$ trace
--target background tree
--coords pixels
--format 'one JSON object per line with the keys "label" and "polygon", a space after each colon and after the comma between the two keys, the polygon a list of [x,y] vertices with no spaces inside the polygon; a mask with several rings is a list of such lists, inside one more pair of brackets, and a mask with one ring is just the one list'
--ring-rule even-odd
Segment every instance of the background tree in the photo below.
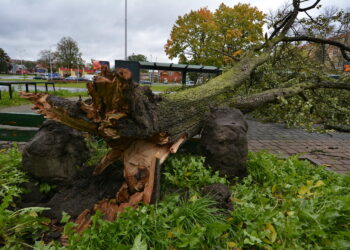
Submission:
{"label": "background tree", "polygon": [[144,55],[140,54],[136,54],[132,53],[134,54],[128,56],[128,60],[131,61],[147,61],[147,57]]}
{"label": "background tree", "polygon": [[5,51],[1,48],[0,49],[0,73],[8,73],[11,66],[10,62],[10,58]]}
{"label": "background tree", "polygon": [[50,68],[50,62],[51,60],[52,67],[55,68],[56,62],[56,57],[55,59],[56,54],[55,52],[48,50],[41,50],[39,53],[39,60],[38,58],[37,63],[41,64],[44,68]]}
{"label": "background tree", "polygon": [[217,10],[213,13],[206,8],[202,8],[179,17],[173,27],[170,37],[165,46],[165,51],[170,59],[178,57],[180,63],[204,64],[220,66],[231,63],[233,58],[237,57],[245,50],[250,48],[255,44],[262,40],[262,27],[264,23],[264,14],[256,8],[252,7],[248,4],[237,4],[232,8],[222,3]]}
{"label": "background tree", "polygon": [[55,54],[55,61],[57,65],[57,66],[61,67],[72,68],[76,68],[78,64],[80,66],[78,67],[84,66],[84,62],[82,58],[82,54],[79,49],[78,44],[77,42],[70,37],[64,37],[58,42]]}

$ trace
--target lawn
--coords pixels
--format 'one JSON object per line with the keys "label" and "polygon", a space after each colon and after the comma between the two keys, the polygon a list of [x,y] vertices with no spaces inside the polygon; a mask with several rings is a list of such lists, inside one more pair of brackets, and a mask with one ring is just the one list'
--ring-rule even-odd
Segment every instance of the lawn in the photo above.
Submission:
{"label": "lawn", "polygon": [[[12,106],[16,106],[30,104],[32,103],[27,100],[22,98],[21,98],[18,92],[13,92],[13,97],[14,98],[10,99],[8,92],[2,92],[2,98],[0,101],[0,108],[8,107]],[[87,96],[87,92],[71,92],[67,90],[58,90],[56,91],[49,91],[50,94],[53,94],[59,96],[68,98],[69,97]]]}
{"label": "lawn", "polygon": [[[28,101],[22,98],[20,98],[19,94],[17,92],[13,92],[13,99],[10,99],[9,96],[8,92],[4,91],[2,91],[2,98],[0,101],[0,108],[12,106],[24,105],[29,103]],[[71,92],[67,90],[57,90],[56,92],[50,91],[48,92],[51,94],[57,95],[63,97],[68,97],[87,96],[87,92],[83,91],[79,92]],[[179,88],[171,85],[150,85],[152,86],[147,85],[143,85],[150,87],[152,91],[163,92],[167,91],[172,89],[175,90]],[[80,82],[76,83],[56,83],[55,86],[57,87],[78,88],[85,89],[86,87],[86,82]],[[39,83],[38,86],[46,86],[42,83]],[[49,89],[51,89],[51,86],[49,86]]]}

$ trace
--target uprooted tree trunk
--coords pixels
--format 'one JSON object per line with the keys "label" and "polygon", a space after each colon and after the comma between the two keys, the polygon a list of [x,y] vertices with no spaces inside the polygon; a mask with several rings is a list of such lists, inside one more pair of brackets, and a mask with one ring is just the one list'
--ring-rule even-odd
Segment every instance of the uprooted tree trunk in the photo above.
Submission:
{"label": "uprooted tree trunk", "polygon": [[[143,87],[131,81],[131,72],[126,69],[119,69],[111,72],[105,67],[93,83],[88,83],[87,87],[91,100],[75,102],[43,93],[36,94],[28,93],[22,93],[23,97],[29,99],[35,104],[34,109],[48,118],[61,122],[73,128],[103,137],[112,150],[101,159],[93,174],[99,174],[110,164],[120,158],[124,160],[124,174],[125,182],[117,194],[115,199],[111,201],[103,201],[96,205],[96,209],[102,210],[109,219],[114,219],[117,213],[129,206],[135,206],[139,202],[149,203],[151,199],[157,162],[162,163],[170,153],[175,153],[182,143],[200,132],[204,124],[205,118],[211,107],[228,106],[238,108],[244,113],[250,112],[262,105],[274,102],[280,97],[289,97],[297,94],[307,89],[324,88],[345,89],[350,90],[350,84],[340,83],[308,82],[290,87],[274,89],[248,96],[241,96],[235,95],[235,91],[250,77],[255,68],[268,60],[272,49],[281,41],[302,41],[318,42],[339,47],[346,56],[350,49],[328,40],[314,41],[307,37],[299,37],[293,38],[285,36],[299,12],[305,11],[306,8],[300,8],[300,1],[293,0],[294,9],[275,26],[275,30],[263,45],[253,51],[247,51],[241,59],[229,70],[205,84],[183,90],[178,92],[160,96],[154,95],[148,87]],[[86,215],[91,211],[87,211],[78,218],[79,224],[83,227],[89,223]]]}

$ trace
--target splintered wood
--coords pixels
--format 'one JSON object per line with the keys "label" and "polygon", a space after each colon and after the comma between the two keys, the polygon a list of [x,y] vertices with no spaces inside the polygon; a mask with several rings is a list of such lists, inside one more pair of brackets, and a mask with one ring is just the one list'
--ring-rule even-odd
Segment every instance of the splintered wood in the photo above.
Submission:
{"label": "splintered wood", "polygon": [[157,161],[163,163],[172,150],[176,152],[178,147],[184,139],[184,138],[171,145],[159,145],[143,140],[138,140],[134,142],[123,152],[124,172],[125,183],[122,186],[116,195],[116,198],[111,200],[103,200],[96,204],[92,211],[87,212],[85,211],[79,216],[76,222],[78,224],[77,231],[81,232],[90,225],[90,216],[92,212],[98,210],[104,214],[104,218],[111,221],[115,220],[118,214],[124,211],[125,208],[130,207],[134,208],[141,202],[148,204],[151,202],[155,181]]}

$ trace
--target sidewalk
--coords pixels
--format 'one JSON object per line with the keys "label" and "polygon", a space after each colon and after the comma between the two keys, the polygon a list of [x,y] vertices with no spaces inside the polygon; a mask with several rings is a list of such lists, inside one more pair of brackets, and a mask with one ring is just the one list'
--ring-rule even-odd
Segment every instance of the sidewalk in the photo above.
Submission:
{"label": "sidewalk", "polygon": [[267,123],[263,123],[253,120],[248,120],[249,126],[248,136],[249,150],[252,151],[260,151],[258,150],[266,149],[273,153],[287,156],[298,153],[303,155],[300,157],[306,159],[318,165],[326,165],[328,169],[338,173],[343,174],[350,172],[350,133],[333,132],[331,133],[310,133],[298,128],[285,128],[283,124]]}

